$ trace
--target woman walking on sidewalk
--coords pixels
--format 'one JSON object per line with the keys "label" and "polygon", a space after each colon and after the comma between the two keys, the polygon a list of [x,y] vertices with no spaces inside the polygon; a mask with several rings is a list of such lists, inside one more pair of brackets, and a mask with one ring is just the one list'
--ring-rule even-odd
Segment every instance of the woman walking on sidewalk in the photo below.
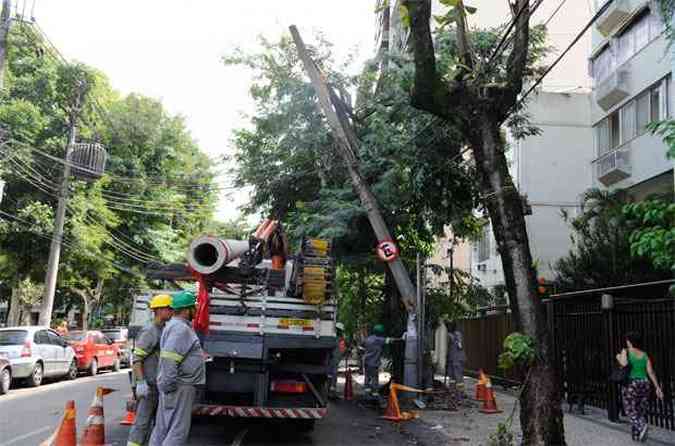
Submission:
{"label": "woman walking on sidewalk", "polygon": [[642,336],[638,333],[632,332],[625,335],[626,347],[616,356],[617,360],[622,367],[630,366],[629,381],[627,385],[623,386],[622,395],[624,409],[631,422],[632,438],[636,441],[645,441],[648,429],[647,417],[648,401],[650,390],[650,379],[656,390],[656,394],[659,399],[663,399],[663,392],[657,381],[649,356],[642,349]]}

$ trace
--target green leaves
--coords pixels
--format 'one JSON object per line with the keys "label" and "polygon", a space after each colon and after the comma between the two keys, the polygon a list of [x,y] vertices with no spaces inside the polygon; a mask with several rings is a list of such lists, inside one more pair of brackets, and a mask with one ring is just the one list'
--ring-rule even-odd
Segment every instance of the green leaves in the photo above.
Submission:
{"label": "green leaves", "polygon": [[629,237],[631,252],[634,256],[649,258],[657,268],[675,271],[675,204],[665,199],[653,199],[626,205],[623,209],[624,215],[634,228]]}
{"label": "green leaves", "polygon": [[[659,245],[651,235],[644,240],[640,237],[646,232],[651,233],[652,225],[643,223],[646,212],[652,210],[652,204],[631,203],[626,193],[621,191],[610,193],[595,190],[587,193],[584,202],[584,213],[575,219],[569,220],[574,230],[572,236],[573,248],[566,257],[559,260],[555,265],[558,289],[562,291],[609,287],[630,283],[648,282],[669,278],[672,274],[669,267],[660,262],[656,264],[650,257],[653,247],[664,247],[653,252],[667,254],[667,244]],[[660,212],[650,212],[648,219],[661,216]]]}
{"label": "green leaves", "polygon": [[529,367],[535,359],[535,345],[534,340],[530,337],[520,333],[514,332],[505,338],[503,345],[504,351],[499,357],[498,365],[501,370],[509,370],[515,367]]}
{"label": "green leaves", "polygon": [[671,119],[667,120],[650,123],[648,126],[648,130],[657,135],[662,137],[668,148],[667,156],[671,159],[675,159],[675,120]]}

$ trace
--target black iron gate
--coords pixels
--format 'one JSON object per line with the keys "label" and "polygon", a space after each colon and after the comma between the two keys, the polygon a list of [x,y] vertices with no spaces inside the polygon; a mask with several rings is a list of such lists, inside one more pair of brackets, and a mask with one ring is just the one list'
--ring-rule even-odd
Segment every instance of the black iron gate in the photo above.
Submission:
{"label": "black iron gate", "polygon": [[656,373],[665,394],[664,401],[658,401],[652,393],[649,409],[649,422],[654,425],[675,431],[675,413],[673,400],[675,387],[675,300],[667,294],[672,281],[660,283],[556,295],[547,303],[549,310],[549,322],[554,335],[554,349],[561,376],[563,391],[568,400],[584,401],[590,405],[608,410],[610,419],[617,420],[622,410],[618,386],[609,383],[608,378],[615,356],[623,347],[623,336],[632,330],[642,334],[646,350],[651,358]]}

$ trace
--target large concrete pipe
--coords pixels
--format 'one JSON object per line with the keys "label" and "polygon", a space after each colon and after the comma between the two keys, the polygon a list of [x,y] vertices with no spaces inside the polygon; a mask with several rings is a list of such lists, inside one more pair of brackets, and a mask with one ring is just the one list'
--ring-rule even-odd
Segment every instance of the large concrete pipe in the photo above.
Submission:
{"label": "large concrete pipe", "polygon": [[192,241],[188,250],[187,256],[189,265],[196,271],[202,274],[211,274],[216,272],[240,256],[248,250],[249,244],[247,241],[227,240],[209,236],[202,236]]}

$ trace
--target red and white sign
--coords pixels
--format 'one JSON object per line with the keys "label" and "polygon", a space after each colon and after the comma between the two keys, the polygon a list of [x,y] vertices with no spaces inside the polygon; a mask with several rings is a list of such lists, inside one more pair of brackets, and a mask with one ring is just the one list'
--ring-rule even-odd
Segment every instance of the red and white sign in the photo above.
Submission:
{"label": "red and white sign", "polygon": [[377,254],[380,259],[385,262],[391,262],[397,259],[399,255],[399,250],[397,246],[393,241],[389,240],[385,240],[380,242],[377,247]]}

